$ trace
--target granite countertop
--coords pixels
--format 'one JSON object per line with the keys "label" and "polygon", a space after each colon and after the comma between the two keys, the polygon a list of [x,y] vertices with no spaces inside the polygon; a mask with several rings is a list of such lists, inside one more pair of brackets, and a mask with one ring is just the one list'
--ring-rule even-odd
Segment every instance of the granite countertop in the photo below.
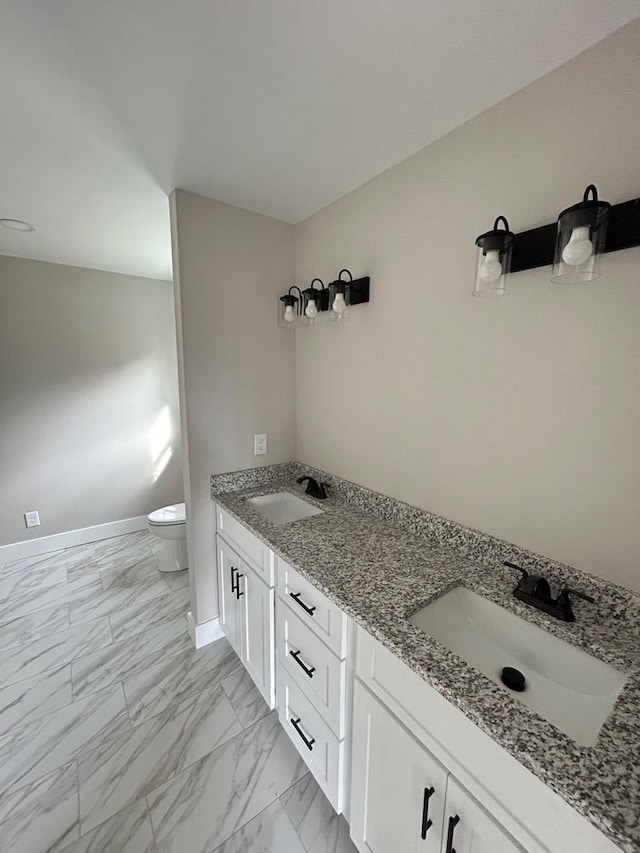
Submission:
{"label": "granite countertop", "polygon": [[[581,573],[572,584],[583,590],[585,577],[591,579],[598,606],[575,600],[576,623],[564,623],[516,600],[512,594],[518,575],[507,568],[464,553],[465,548],[445,545],[366,508],[335,495],[321,502],[310,498],[290,480],[264,480],[259,486],[241,488],[249,479],[233,481],[212,477],[212,497],[252,532],[458,708],[480,728],[628,853],[640,851],[640,611],[637,598],[627,591]],[[578,746],[573,740],[408,621],[408,617],[434,599],[460,583],[630,675],[613,710],[603,726],[595,747]],[[322,509],[322,514],[284,525],[273,525],[247,504],[247,497],[283,490],[290,491]]]}

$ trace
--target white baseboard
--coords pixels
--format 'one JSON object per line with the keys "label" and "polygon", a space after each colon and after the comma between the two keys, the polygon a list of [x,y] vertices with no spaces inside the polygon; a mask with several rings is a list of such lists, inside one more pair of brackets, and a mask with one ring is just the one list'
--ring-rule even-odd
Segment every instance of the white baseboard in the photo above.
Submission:
{"label": "white baseboard", "polygon": [[195,648],[198,649],[215,641],[222,638],[224,634],[220,625],[219,617],[200,624],[196,624],[192,613],[190,610],[187,614],[187,618],[190,635]]}
{"label": "white baseboard", "polygon": [[0,562],[8,562],[14,560],[60,550],[66,548],[89,543],[103,539],[146,529],[147,525],[147,515],[130,518],[33,539],[0,546]]}

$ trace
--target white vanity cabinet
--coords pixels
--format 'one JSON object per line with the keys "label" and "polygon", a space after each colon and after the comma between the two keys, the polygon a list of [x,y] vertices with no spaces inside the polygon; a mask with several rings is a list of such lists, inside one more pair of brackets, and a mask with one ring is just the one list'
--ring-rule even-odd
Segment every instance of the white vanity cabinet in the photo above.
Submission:
{"label": "white vanity cabinet", "polygon": [[280,722],[335,810],[347,814],[352,839],[361,853],[621,853],[617,846],[406,664],[358,625],[314,585],[282,559],[218,505],[216,509],[216,545],[219,581],[221,627],[271,709],[277,707]]}
{"label": "white vanity cabinet", "polygon": [[[354,705],[352,724],[351,832],[360,853],[396,853],[400,850],[439,853],[620,853],[619,848],[526,768],[382,644],[358,626],[356,637]],[[421,840],[421,793],[432,786],[444,802],[441,831]],[[442,794],[442,776],[436,784],[434,765],[445,769],[446,785]],[[429,818],[436,823],[442,813],[437,808]],[[393,841],[400,837],[404,846]]]}
{"label": "white vanity cabinet", "polygon": [[359,850],[363,853],[477,853],[523,853],[523,848],[514,841],[464,789],[447,771],[368,690],[356,681],[354,694],[352,782],[351,797],[351,836]]}
{"label": "white vanity cabinet", "polygon": [[361,853],[390,853],[397,850],[406,853],[440,853],[445,807],[447,772],[363,686],[356,682],[354,692],[351,794],[351,836]]}
{"label": "white vanity cabinet", "polygon": [[[222,629],[270,708],[275,708],[275,687],[274,590],[271,552],[247,530],[218,508],[217,516],[224,522],[216,537],[220,607],[220,622]],[[223,524],[229,519],[239,527],[241,542],[229,541],[231,524]],[[247,551],[260,560],[259,564],[249,557]]]}
{"label": "white vanity cabinet", "polygon": [[277,702],[280,720],[296,748],[337,813],[343,812],[347,794],[348,751],[347,747],[350,716],[350,685],[352,678],[347,661],[349,621],[345,614],[315,587],[282,560],[276,559],[277,588],[276,611]]}
{"label": "white vanity cabinet", "polygon": [[[343,612],[316,588],[282,560],[275,560],[273,552],[221,507],[216,506],[216,544],[220,605],[220,623],[223,631],[270,707],[277,707],[281,723],[335,810],[340,814],[347,800],[347,737],[350,720],[350,689],[353,677],[346,664],[350,621]],[[278,596],[274,593],[277,578]]]}

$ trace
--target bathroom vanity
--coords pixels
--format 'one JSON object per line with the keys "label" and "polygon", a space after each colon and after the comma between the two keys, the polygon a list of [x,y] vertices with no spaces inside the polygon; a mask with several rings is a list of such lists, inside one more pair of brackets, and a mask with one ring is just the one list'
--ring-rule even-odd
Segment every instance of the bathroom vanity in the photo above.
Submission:
{"label": "bathroom vanity", "polygon": [[[575,587],[587,586],[599,603],[576,603],[576,624],[561,624],[517,601],[512,594],[516,579],[499,558],[514,555],[527,564],[542,559],[332,477],[328,500],[312,500],[293,484],[302,467],[295,464],[212,478],[222,628],[270,707],[277,708],[280,721],[336,811],[345,813],[354,843],[362,853],[516,853],[610,853],[640,850],[639,723],[637,716],[640,683],[636,661],[638,630],[629,631],[634,602],[632,594],[580,573],[560,574]],[[575,690],[590,691],[607,706],[599,718],[572,731],[581,744],[499,683],[422,629],[420,612],[460,587],[518,622],[549,637],[551,656],[557,647],[584,657],[585,679]]]}

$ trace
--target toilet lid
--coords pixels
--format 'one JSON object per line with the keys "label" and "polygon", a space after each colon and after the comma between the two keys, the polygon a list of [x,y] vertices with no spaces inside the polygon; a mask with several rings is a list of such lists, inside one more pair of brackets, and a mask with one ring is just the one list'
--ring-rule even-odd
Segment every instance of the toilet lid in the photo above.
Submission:
{"label": "toilet lid", "polygon": [[186,519],[185,512],[185,503],[181,503],[161,508],[150,513],[148,517],[148,521],[153,524],[171,524],[184,523]]}

